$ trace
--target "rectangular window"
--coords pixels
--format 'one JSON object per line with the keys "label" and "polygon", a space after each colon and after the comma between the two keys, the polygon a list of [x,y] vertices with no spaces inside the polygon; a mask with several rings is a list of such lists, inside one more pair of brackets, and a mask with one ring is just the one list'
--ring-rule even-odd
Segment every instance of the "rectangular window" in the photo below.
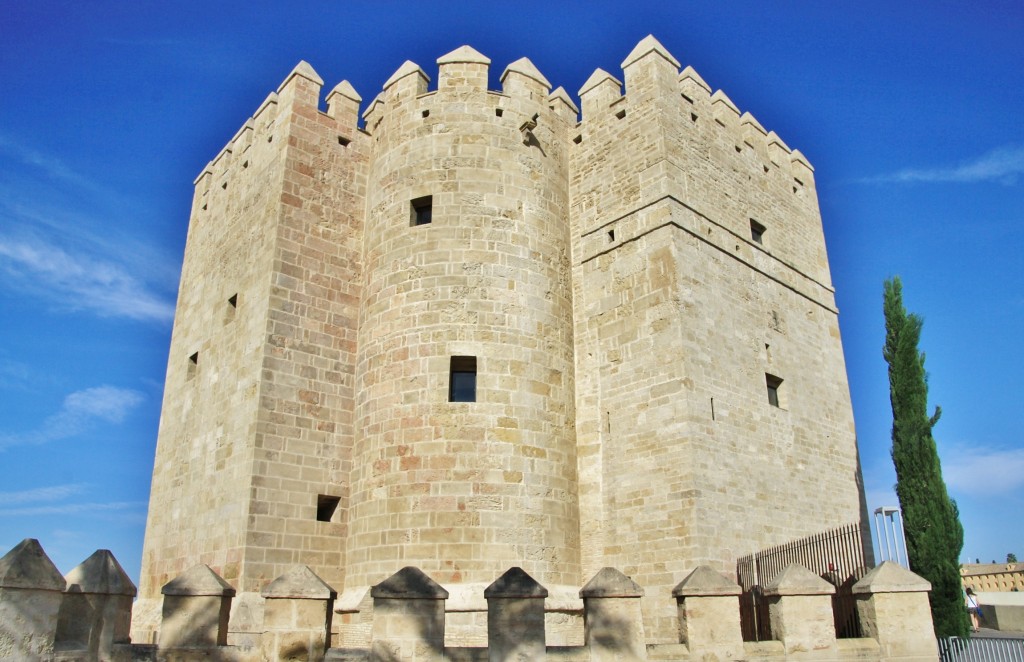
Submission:
{"label": "rectangular window", "polygon": [[763,236],[766,230],[765,226],[761,224],[754,219],[750,219],[750,227],[751,237],[753,241],[759,244],[763,244]]}
{"label": "rectangular window", "polygon": [[782,379],[776,376],[766,373],[765,375],[768,401],[771,406],[782,408],[781,389],[783,381]]}
{"label": "rectangular window", "polygon": [[233,294],[227,301],[227,305],[225,309],[224,322],[225,324],[231,322],[234,318],[237,310],[238,298],[238,294]]}
{"label": "rectangular window", "polygon": [[476,402],[476,386],[477,366],[476,357],[470,356],[452,356],[450,365],[449,402]]}
{"label": "rectangular window", "polygon": [[425,196],[411,200],[411,226],[417,226],[429,224],[432,222],[432,196]]}
{"label": "rectangular window", "polygon": [[329,522],[331,521],[340,501],[340,497],[320,494],[317,498],[317,509],[316,520],[322,522]]}

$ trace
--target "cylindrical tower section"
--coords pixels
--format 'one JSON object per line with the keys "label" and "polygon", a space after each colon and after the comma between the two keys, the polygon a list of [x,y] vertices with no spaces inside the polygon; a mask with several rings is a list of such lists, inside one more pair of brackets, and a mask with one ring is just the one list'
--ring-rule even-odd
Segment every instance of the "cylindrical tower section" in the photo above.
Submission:
{"label": "cylindrical tower section", "polygon": [[503,76],[506,94],[486,91],[488,59],[466,46],[440,59],[438,91],[426,94],[427,78],[417,66],[407,62],[385,86],[385,92],[366,114],[375,149],[367,185],[367,221],[365,227],[365,296],[362,302],[356,382],[356,430],[350,500],[346,588],[374,585],[406,565],[415,565],[442,583],[491,582],[511,566],[521,566],[541,583],[579,585],[579,543],[575,443],[571,288],[569,278],[568,184],[565,148],[569,120],[549,108],[547,82],[528,62]]}

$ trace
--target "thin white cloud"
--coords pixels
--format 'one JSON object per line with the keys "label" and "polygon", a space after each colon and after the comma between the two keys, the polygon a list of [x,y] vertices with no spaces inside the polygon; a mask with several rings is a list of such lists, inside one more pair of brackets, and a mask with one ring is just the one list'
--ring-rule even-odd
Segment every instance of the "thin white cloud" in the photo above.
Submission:
{"label": "thin white cloud", "polygon": [[74,483],[10,492],[0,492],[0,506],[8,506],[26,503],[31,503],[35,504],[47,502],[59,501],[82,492],[86,489],[87,485],[82,483]]}
{"label": "thin white cloud", "polygon": [[157,294],[117,264],[83,255],[73,255],[54,245],[47,245],[39,241],[20,240],[7,236],[0,236],[0,275],[13,286],[34,295],[43,296],[66,310],[87,310],[107,317],[124,317],[135,320],[165,322],[173,319],[174,306],[172,302]]}
{"label": "thin white cloud", "polygon": [[143,401],[142,394],[133,390],[104,385],[70,393],[65,399],[60,410],[45,420],[39,428],[25,433],[0,433],[0,450],[17,445],[36,445],[67,438],[75,436],[87,430],[97,422],[116,424],[124,420],[128,413]]}
{"label": "thin white cloud", "polygon": [[10,388],[20,390],[29,390],[31,386],[37,379],[37,372],[33,370],[26,364],[0,356],[0,388]]}
{"label": "thin white cloud", "polygon": [[989,448],[963,445],[945,452],[942,459],[943,477],[951,491],[978,496],[994,497],[998,495],[1019,493],[1024,487],[1024,448]]}
{"label": "thin white cloud", "polygon": [[1019,176],[1024,174],[1024,146],[1005,146],[993,150],[979,157],[952,167],[924,168],[909,168],[894,172],[864,179],[863,183],[910,183],[914,182],[935,183],[959,183],[996,182],[1009,185],[1017,182]]}
{"label": "thin white cloud", "polygon": [[73,503],[17,508],[0,508],[0,516],[31,516],[54,515],[67,515],[83,513],[93,514],[114,511],[134,510],[140,507],[145,502],[130,502],[84,503]]}
{"label": "thin white cloud", "polygon": [[5,153],[11,156],[23,166],[29,167],[40,171],[49,179],[74,186],[97,193],[105,193],[104,189],[92,180],[75,171],[58,158],[41,152],[14,140],[8,136],[0,133],[0,153]]}

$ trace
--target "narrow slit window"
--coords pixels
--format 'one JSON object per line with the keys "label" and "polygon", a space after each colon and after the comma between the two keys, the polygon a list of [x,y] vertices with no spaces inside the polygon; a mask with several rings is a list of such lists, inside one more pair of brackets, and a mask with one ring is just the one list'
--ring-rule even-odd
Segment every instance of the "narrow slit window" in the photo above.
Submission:
{"label": "narrow slit window", "polygon": [[768,401],[771,406],[782,408],[783,403],[781,389],[784,380],[776,376],[766,373],[765,375]]}
{"label": "narrow slit window", "polygon": [[575,144],[581,144],[582,140],[582,135],[577,135],[577,136],[573,138],[574,145]]}
{"label": "narrow slit window", "polygon": [[189,358],[187,368],[187,379],[192,380],[197,373],[198,365],[199,353],[195,351]]}
{"label": "narrow slit window", "polygon": [[350,143],[351,141],[350,139],[340,135],[336,138],[338,139],[338,144],[343,147],[347,147]]}
{"label": "narrow slit window", "polygon": [[452,356],[450,364],[449,397],[449,402],[476,402],[476,394],[477,361],[475,356]]}
{"label": "narrow slit window", "polygon": [[235,316],[237,308],[237,294],[234,294],[227,299],[227,305],[225,311],[224,322],[227,323],[231,322]]}
{"label": "narrow slit window", "polygon": [[754,219],[750,219],[750,227],[751,239],[758,244],[764,244],[763,240],[766,229],[764,226]]}
{"label": "narrow slit window", "polygon": [[615,240],[615,233],[614,229],[610,229],[607,234],[609,243],[610,242],[614,242]]}
{"label": "narrow slit window", "polygon": [[417,226],[429,224],[432,222],[432,196],[425,196],[411,200],[411,226]]}
{"label": "narrow slit window", "polygon": [[316,520],[322,522],[330,522],[334,515],[340,502],[341,497],[321,494],[317,496],[317,505]]}
{"label": "narrow slit window", "polygon": [[623,109],[616,112],[615,117],[620,120],[625,118],[626,114],[626,113],[625,109]]}

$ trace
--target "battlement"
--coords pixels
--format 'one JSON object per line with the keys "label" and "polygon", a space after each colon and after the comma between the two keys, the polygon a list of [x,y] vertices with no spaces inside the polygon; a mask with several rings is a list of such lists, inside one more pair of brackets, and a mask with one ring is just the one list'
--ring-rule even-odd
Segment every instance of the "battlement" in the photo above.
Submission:
{"label": "battlement", "polygon": [[[650,35],[640,42],[621,64],[625,81],[625,93],[621,92],[623,83],[604,70],[598,68],[579,90],[583,110],[581,121],[581,141],[599,132],[611,122],[649,122],[655,114],[668,112],[690,121],[678,124],[681,128],[691,124],[708,133],[713,142],[732,142],[737,152],[749,149],[755,152],[762,167],[773,166],[800,179],[805,186],[811,184],[813,169],[802,154],[790,151],[774,133],[768,133],[748,111],[742,113],[722,90],[712,91],[710,87],[690,65],[679,72],[680,63],[656,38]],[[627,129],[618,128],[619,135]]]}
{"label": "battlement", "polygon": [[[803,156],[648,36],[623,59],[620,74],[596,70],[579,89],[579,103],[524,57],[504,67],[497,91],[487,88],[492,60],[467,45],[442,55],[429,73],[412,61],[402,62],[369,103],[345,80],[330,88],[307,62],[297,64],[198,175],[171,345],[140,587],[140,622],[152,616],[163,585],[197,563],[207,563],[237,590],[236,639],[259,632],[266,582],[296,565],[306,565],[342,594],[345,607],[404,565],[414,564],[458,598],[514,566],[556,592],[613,565],[649,590],[640,600],[649,642],[671,642],[678,629],[671,589],[699,564],[726,570],[738,555],[859,519],[860,503],[855,435],[812,168]],[[482,612],[452,621],[473,642],[483,633]]]}
{"label": "battlement", "polygon": [[295,565],[259,590],[264,627],[245,642],[230,641],[229,630],[236,590],[208,566],[199,564],[162,586],[161,631],[156,642],[131,642],[128,631],[136,589],[109,551],[99,550],[63,579],[36,540],[26,539],[0,559],[0,630],[8,654],[24,660],[228,660],[243,662],[300,658],[312,662],[331,660],[452,660],[471,659],[683,661],[701,659],[756,659],[772,662],[806,659],[810,650],[818,661],[935,660],[936,649],[927,597],[929,582],[888,561],[859,580],[851,590],[860,597],[857,607],[867,638],[837,639],[833,621],[832,584],[798,564],[789,565],[764,591],[770,606],[771,641],[743,642],[740,629],[739,585],[707,566],[696,567],[670,591],[677,608],[677,641],[649,644],[640,607],[644,588],[615,568],[601,568],[578,592],[585,626],[570,645],[551,642],[549,590],[518,566],[507,570],[485,588],[486,647],[466,646],[451,640],[445,626],[456,614],[446,604],[452,594],[419,568],[407,565],[371,588],[367,596],[368,637],[356,647],[331,638],[337,591],[305,565]]}

